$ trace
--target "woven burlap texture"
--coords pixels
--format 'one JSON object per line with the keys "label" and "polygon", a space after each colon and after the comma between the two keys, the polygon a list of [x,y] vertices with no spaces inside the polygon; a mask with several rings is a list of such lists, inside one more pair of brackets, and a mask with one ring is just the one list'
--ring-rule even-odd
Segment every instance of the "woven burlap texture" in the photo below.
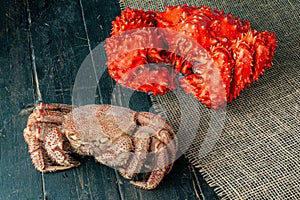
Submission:
{"label": "woven burlap texture", "polygon": [[[214,187],[217,194],[224,199],[300,199],[300,163],[299,159],[300,151],[300,94],[299,90],[300,80],[300,33],[300,4],[298,0],[258,1],[254,0],[242,1],[205,1],[199,0],[171,1],[124,0],[120,2],[123,9],[127,7],[149,10],[163,10],[165,5],[173,5],[184,4],[201,6],[205,5],[223,10],[236,16],[250,21],[253,28],[260,30],[267,30],[275,32],[278,40],[278,44],[273,67],[265,72],[263,76],[259,78],[259,82],[253,83],[250,88],[242,92],[240,96],[223,110],[216,112],[208,109],[180,90],[163,96],[152,96],[153,107],[170,121],[177,130],[185,130],[179,134],[181,151],[183,149],[187,157],[201,172],[210,186]],[[223,125],[221,119],[226,118]],[[191,145],[187,141],[194,141]]]}

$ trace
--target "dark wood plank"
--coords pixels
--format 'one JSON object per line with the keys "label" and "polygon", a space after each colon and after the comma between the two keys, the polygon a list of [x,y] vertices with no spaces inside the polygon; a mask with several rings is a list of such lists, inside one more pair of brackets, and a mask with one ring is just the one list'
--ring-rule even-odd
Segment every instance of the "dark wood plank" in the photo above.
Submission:
{"label": "dark wood plank", "polygon": [[[39,79],[40,88],[44,102],[51,103],[57,102],[71,104],[72,87],[81,63],[88,54],[89,50],[82,18],[81,8],[78,1],[30,1],[31,22],[31,33],[33,46],[35,54],[37,70]],[[118,188],[116,185],[116,179],[114,170],[95,162],[93,159],[82,159],[82,166],[75,169],[60,172],[44,174],[43,178],[44,182],[44,190],[45,198],[50,199],[97,199],[100,197],[104,199],[119,199]]]}
{"label": "dark wood plank", "polygon": [[32,169],[32,165],[27,152],[27,146],[23,138],[23,130],[26,124],[27,116],[20,114],[21,109],[26,107],[26,105],[33,103],[33,91],[31,85],[31,74],[28,43],[27,44],[26,13],[25,6],[22,1],[6,1],[1,3],[0,38],[1,45],[0,50],[0,129],[0,199],[10,200],[11,199],[37,199],[42,197],[42,186],[40,173]]}
{"label": "dark wood plank", "polygon": [[119,179],[124,183],[120,185],[120,191],[124,199],[143,199],[148,200],[157,199],[161,200],[170,199],[202,199],[196,193],[194,188],[195,186],[193,182],[193,178],[188,166],[187,162],[184,157],[180,157],[175,163],[173,168],[170,174],[166,175],[163,180],[160,184],[155,190],[147,191],[136,188],[130,184],[125,180],[124,182],[122,178]]}
{"label": "dark wood plank", "polygon": [[[28,5],[22,2],[10,1],[1,7],[6,16],[1,19],[2,27],[0,40],[2,44],[0,55],[0,63],[4,66],[0,68],[0,107],[1,111],[0,118],[0,199],[115,199],[203,199],[201,193],[202,189],[206,199],[215,199],[214,194],[199,174],[187,161],[183,156],[177,160],[173,169],[170,174],[166,176],[158,188],[153,191],[146,191],[133,187],[128,180],[123,179],[115,170],[95,162],[92,158],[83,158],[81,167],[61,172],[42,174],[36,171],[31,163],[23,137],[22,130],[25,126],[28,114],[20,111],[37,100],[37,92],[32,82],[31,67],[36,64],[41,94],[44,102],[49,103],[72,103],[72,88],[79,68],[85,57],[89,54],[91,50],[109,36],[111,23],[121,11],[115,0],[103,1],[43,0],[39,1],[29,1]],[[129,107],[138,111],[147,111],[152,108],[146,93],[132,92],[115,85],[106,72],[98,86],[101,91],[95,94],[98,103],[110,103]],[[116,87],[117,93],[112,95],[112,91]]]}
{"label": "dark wood plank", "polygon": [[198,169],[196,168],[191,164],[189,164],[189,168],[193,175],[193,181],[195,186],[195,190],[196,190],[200,199],[211,200],[218,200],[220,199],[214,191],[214,188],[210,187],[206,181],[205,181],[203,176],[199,173]]}

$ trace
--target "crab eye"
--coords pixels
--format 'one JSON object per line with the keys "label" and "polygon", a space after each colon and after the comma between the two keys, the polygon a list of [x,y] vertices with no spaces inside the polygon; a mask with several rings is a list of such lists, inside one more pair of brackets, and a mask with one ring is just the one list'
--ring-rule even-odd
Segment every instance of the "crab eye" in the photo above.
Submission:
{"label": "crab eye", "polygon": [[74,140],[74,141],[78,140],[77,134],[73,132],[70,132],[66,134],[68,139],[70,140]]}
{"label": "crab eye", "polygon": [[108,138],[104,137],[106,138],[101,138],[100,141],[100,143],[106,143],[108,140]]}

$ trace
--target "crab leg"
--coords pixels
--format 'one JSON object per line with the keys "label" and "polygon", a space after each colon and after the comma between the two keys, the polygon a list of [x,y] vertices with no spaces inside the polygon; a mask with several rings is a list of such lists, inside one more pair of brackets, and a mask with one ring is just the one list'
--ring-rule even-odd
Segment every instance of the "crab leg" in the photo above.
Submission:
{"label": "crab leg", "polygon": [[[62,135],[58,133],[57,127],[48,127],[43,123],[39,123],[34,126],[28,127],[24,129],[24,138],[28,144],[30,156],[34,165],[36,169],[42,172],[50,172],[60,170],[68,169],[79,165],[79,162],[75,161],[62,150],[63,146],[62,138],[61,137]],[[58,161],[59,166],[52,165]],[[45,147],[42,146],[45,145]]]}
{"label": "crab leg", "polygon": [[139,127],[135,134],[134,139],[134,144],[135,150],[134,154],[126,168],[126,170],[122,168],[119,169],[120,174],[125,178],[130,179],[137,173],[141,171],[140,170],[145,160],[146,160],[149,148],[150,141],[149,132],[154,131],[149,128],[149,127],[141,126],[143,127]]}
{"label": "crab leg", "polygon": [[55,161],[58,165],[53,165],[49,166],[44,169],[45,172],[49,172],[68,169],[80,165],[80,162],[76,161],[65,152],[63,148],[64,148],[64,142],[63,135],[59,127],[53,127],[48,130],[47,131],[45,138],[45,148],[50,158]]}
{"label": "crab leg", "polygon": [[65,113],[69,113],[74,108],[76,107],[74,106],[73,106],[65,104],[46,104],[42,103],[37,106],[37,109],[42,110],[50,110],[59,111]]}
{"label": "crab leg", "polygon": [[[152,148],[151,146],[151,151],[165,151],[166,159],[168,162],[166,163],[167,167],[166,173],[169,173],[173,166],[176,156],[177,146],[177,142],[174,137],[172,138],[169,133],[169,132],[165,130],[161,130],[159,135],[160,137],[156,139],[164,138],[163,142],[164,141],[166,141],[166,143],[162,142],[152,143],[155,144]],[[160,146],[164,145],[164,147],[162,147]],[[161,148],[163,149],[160,149]]]}
{"label": "crab leg", "polygon": [[93,146],[93,155],[95,158],[95,160],[101,163],[105,164],[109,166],[124,166],[130,156],[130,152],[133,148],[132,142],[130,138],[131,137],[119,137],[114,141],[112,142],[107,139],[104,140],[102,144],[96,143]]}
{"label": "crab leg", "polygon": [[52,164],[52,163],[51,159],[47,156],[43,147],[43,143],[40,139],[36,137],[36,134],[31,134],[32,131],[39,132],[37,131],[41,128],[39,127],[34,127],[33,129],[30,127],[28,127],[24,129],[24,138],[25,140],[28,144],[28,149],[32,162],[36,169],[42,172],[43,172],[45,168],[48,168],[46,167]]}
{"label": "crab leg", "polygon": [[140,171],[141,168],[146,159],[148,154],[153,155],[154,153],[155,159],[154,166],[150,166],[152,171],[147,181],[131,181],[132,184],[138,187],[148,190],[155,188],[161,181],[166,173],[171,169],[176,156],[177,144],[174,134],[170,125],[164,121],[161,117],[150,113],[143,112],[136,115],[137,123],[142,125],[137,129],[134,138],[135,153],[126,169],[119,169],[121,175],[126,178],[131,179],[134,174]]}
{"label": "crab leg", "polygon": [[[81,163],[75,161],[63,150],[64,146],[63,139],[63,134],[61,131],[61,125],[64,119],[64,114],[70,112],[73,107],[68,105],[60,104],[45,104],[41,103],[36,107],[34,111],[30,116],[28,121],[27,126],[24,130],[24,137],[28,145],[30,155],[33,163],[36,169],[42,172],[48,172],[67,169],[77,166]],[[54,165],[56,162],[58,165]]]}
{"label": "crab leg", "polygon": [[172,126],[166,122],[163,118],[156,114],[151,113],[147,112],[141,112],[137,114],[136,119],[137,117],[137,122],[143,125],[143,126],[147,126],[156,127],[156,129],[166,129],[170,131],[171,132],[173,132]]}
{"label": "crab leg", "polygon": [[64,114],[60,112],[56,111],[46,110],[40,110],[38,114],[35,115],[36,119],[36,123],[41,122],[46,123],[50,123],[57,124],[61,125],[64,119]]}
{"label": "crab leg", "polygon": [[156,188],[158,185],[160,183],[167,172],[168,161],[168,157],[166,148],[162,148],[159,152],[156,152],[156,164],[149,177],[147,180],[148,181],[130,181],[130,183],[138,187],[146,190],[150,190]]}
{"label": "crab leg", "polygon": [[[175,136],[171,125],[169,124],[159,116],[151,113],[146,112],[142,112],[137,115],[137,121],[141,124],[145,126],[149,126],[154,127],[158,131],[151,135],[150,137],[154,137],[159,142],[152,142],[152,144],[160,145],[160,143],[163,143],[167,147],[170,160],[169,165],[167,172],[172,168],[174,162],[176,157],[177,147],[177,139]],[[153,147],[151,147],[152,151],[157,151],[159,147],[155,146]]]}
{"label": "crab leg", "polygon": [[73,106],[66,105],[62,104],[45,104],[41,103],[36,107],[35,108],[33,112],[30,116],[28,121],[27,126],[31,124],[40,123],[45,123],[62,124],[62,123],[64,119],[64,115],[72,111],[73,107]]}

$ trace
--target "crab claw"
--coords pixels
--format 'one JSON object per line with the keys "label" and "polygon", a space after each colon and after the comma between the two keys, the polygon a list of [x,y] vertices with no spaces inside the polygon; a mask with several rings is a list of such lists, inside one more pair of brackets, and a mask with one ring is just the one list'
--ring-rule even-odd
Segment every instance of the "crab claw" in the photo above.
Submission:
{"label": "crab claw", "polygon": [[71,111],[73,107],[71,106],[60,104],[44,104],[42,103],[36,107],[33,112],[29,117],[28,121],[27,126],[24,130],[24,138],[28,145],[28,150],[33,163],[36,169],[42,172],[52,172],[60,170],[64,170],[78,166],[81,163],[69,156],[66,150],[68,144],[62,132],[61,124],[65,114]]}

